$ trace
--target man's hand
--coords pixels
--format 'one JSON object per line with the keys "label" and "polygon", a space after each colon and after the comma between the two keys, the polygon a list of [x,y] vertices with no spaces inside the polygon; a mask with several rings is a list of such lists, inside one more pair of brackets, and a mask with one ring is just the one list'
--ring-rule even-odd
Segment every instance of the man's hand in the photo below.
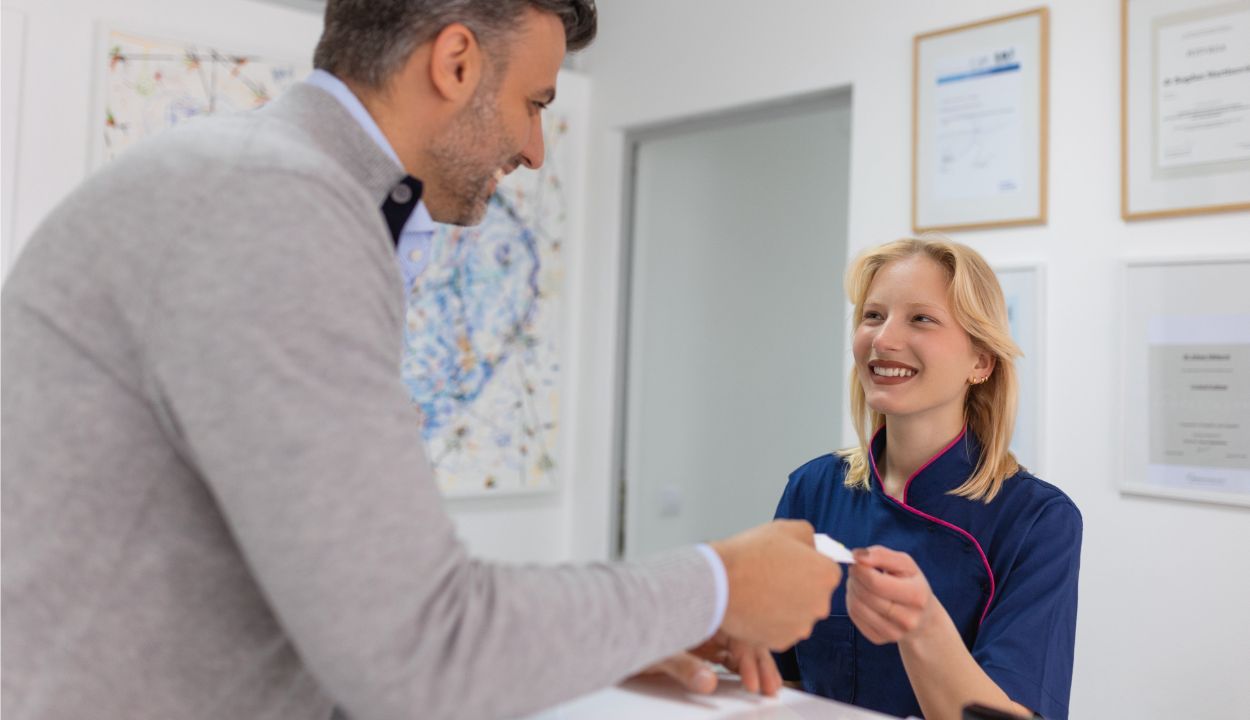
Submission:
{"label": "man's hand", "polygon": [[781,651],[808,637],[814,624],[829,615],[832,595],[842,576],[838,564],[814,550],[813,529],[808,522],[797,520],[780,520],[754,528],[711,545],[725,564],[729,591],[728,604],[721,630],[725,634],[746,643],[777,651]]}
{"label": "man's hand", "polygon": [[749,692],[757,692],[769,696],[775,695],[782,686],[782,680],[771,653],[765,648],[748,644],[718,633],[714,638],[687,652],[672,656],[645,669],[641,674],[665,674],[679,682],[687,691],[702,694],[709,694],[716,689],[718,681],[717,675],[712,669],[710,663],[719,663],[740,675],[743,688]]}

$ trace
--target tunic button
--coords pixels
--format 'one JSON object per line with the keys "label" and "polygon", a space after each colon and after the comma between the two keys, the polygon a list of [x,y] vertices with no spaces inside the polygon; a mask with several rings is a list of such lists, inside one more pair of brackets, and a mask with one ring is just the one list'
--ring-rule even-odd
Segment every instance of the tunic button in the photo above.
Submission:
{"label": "tunic button", "polygon": [[409,203],[412,198],[412,189],[406,185],[401,183],[394,188],[391,193],[391,200],[398,204],[403,205]]}

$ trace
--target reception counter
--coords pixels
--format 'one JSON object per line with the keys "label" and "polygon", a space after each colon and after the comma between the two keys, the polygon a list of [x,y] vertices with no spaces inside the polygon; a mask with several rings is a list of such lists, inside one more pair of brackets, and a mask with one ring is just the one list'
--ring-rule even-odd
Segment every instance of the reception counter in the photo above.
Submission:
{"label": "reception counter", "polygon": [[697,695],[685,692],[671,679],[663,677],[636,678],[616,686],[590,694],[532,716],[528,720],[780,720],[895,720],[891,717],[784,687],[776,697],[768,698],[743,691],[735,675],[721,675],[718,691],[711,695]]}

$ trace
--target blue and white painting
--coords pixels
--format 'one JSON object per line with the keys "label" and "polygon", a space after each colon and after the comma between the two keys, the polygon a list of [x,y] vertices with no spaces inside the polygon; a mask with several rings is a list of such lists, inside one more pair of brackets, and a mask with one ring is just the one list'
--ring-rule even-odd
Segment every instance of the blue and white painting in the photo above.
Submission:
{"label": "blue and white painting", "polygon": [[540,170],[519,169],[503,180],[489,204],[483,222],[475,227],[440,226],[423,258],[409,297],[402,377],[420,414],[427,452],[442,490],[449,496],[488,495],[549,490],[556,486],[561,466],[567,311],[566,255],[572,231],[573,182],[567,178],[576,172],[581,152],[570,126],[578,126],[577,87],[562,73],[560,93],[565,107],[555,106],[544,118],[546,161]]}

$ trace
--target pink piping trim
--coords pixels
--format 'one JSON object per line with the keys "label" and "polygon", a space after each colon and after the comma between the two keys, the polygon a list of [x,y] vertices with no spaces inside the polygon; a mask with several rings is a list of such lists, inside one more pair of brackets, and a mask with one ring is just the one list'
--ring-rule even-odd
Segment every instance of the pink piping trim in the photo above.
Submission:
{"label": "pink piping trim", "polygon": [[[978,541],[967,531],[955,525],[925,513],[907,504],[906,499],[907,489],[914,478],[937,459],[948,451],[966,435],[966,426],[960,435],[945,448],[934,456],[910,477],[905,485],[902,502],[899,502],[900,506],[916,515],[960,533],[974,544],[990,579],[990,594],[977,625],[982,624],[995,595],[996,589],[995,578],[985,553]],[[884,487],[870,445],[868,454],[873,473],[882,487],[884,494]],[[877,432],[884,431],[884,427]]]}
{"label": "pink piping trim", "polygon": [[908,478],[905,484],[902,500],[903,504],[907,505],[907,495],[912,481],[924,470],[958,443],[966,436],[967,428],[965,425],[958,436],[945,447],[934,455],[927,461]]}

